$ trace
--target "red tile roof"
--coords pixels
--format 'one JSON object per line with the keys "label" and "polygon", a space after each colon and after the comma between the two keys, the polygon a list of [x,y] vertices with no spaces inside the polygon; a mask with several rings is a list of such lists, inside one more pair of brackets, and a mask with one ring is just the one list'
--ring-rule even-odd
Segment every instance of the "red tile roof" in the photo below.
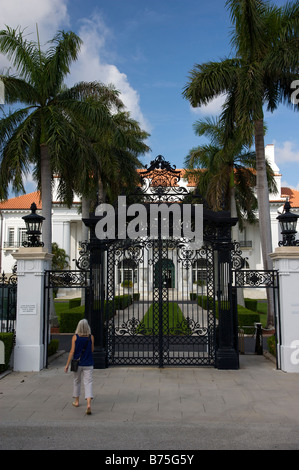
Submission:
{"label": "red tile roof", "polygon": [[[40,198],[40,193],[37,191],[32,193],[26,194],[6,200],[7,201],[0,202],[0,210],[29,210],[32,203],[35,202],[38,209],[42,209],[42,204]],[[287,197],[288,197],[292,207],[299,208],[299,191],[285,187],[281,187],[281,194],[282,202]],[[192,185],[193,182],[190,181],[188,186]]]}
{"label": "red tile roof", "polygon": [[281,196],[284,198],[288,197],[292,207],[294,207],[298,208],[299,206],[299,191],[290,188],[284,187],[282,187],[281,190]]}
{"label": "red tile roof", "polygon": [[33,192],[9,199],[0,203],[0,210],[30,210],[30,207],[33,202],[37,205],[37,209],[41,209],[43,207],[42,206],[40,198],[40,193],[38,192]]}

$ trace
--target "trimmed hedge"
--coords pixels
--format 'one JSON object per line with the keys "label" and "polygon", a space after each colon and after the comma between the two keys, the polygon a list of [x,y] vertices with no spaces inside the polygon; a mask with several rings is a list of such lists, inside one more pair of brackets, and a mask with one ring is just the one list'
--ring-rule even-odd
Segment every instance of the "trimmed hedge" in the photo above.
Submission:
{"label": "trimmed hedge", "polygon": [[0,364],[0,373],[3,372],[9,368],[9,364],[14,344],[14,334],[12,333],[0,333],[0,340],[3,341],[5,349],[5,364]]}
{"label": "trimmed hedge", "polygon": [[[245,326],[254,326],[254,323],[260,322],[260,317],[259,313],[248,308],[238,305],[238,324],[240,327]],[[202,308],[207,310],[208,300],[207,296],[198,296],[198,305],[202,306]],[[215,304],[216,310],[216,316],[218,319],[218,303],[216,300]],[[210,303],[210,311],[213,307],[213,303],[212,299],[209,299]],[[251,330],[247,329],[246,333],[251,333]],[[246,305],[256,305],[250,302]]]}
{"label": "trimmed hedge", "polygon": [[123,310],[132,304],[132,295],[128,294],[123,295],[115,296],[114,301],[114,305],[116,310]]}
{"label": "trimmed hedge", "polygon": [[250,310],[256,312],[257,310],[257,300],[246,298],[244,300],[245,304],[245,307]]}
{"label": "trimmed hedge", "polygon": [[258,313],[241,306],[238,306],[238,325],[241,327],[246,327],[251,326],[254,328],[246,328],[244,332],[246,334],[252,334],[255,332],[254,323],[259,323],[260,321],[260,317]]}
{"label": "trimmed hedge", "polygon": [[81,298],[73,298],[75,299],[70,299],[69,302],[69,309],[73,309],[73,308],[81,306]]}
{"label": "trimmed hedge", "polygon": [[78,322],[85,317],[85,306],[79,306],[81,307],[76,307],[66,311],[60,313],[60,317],[59,326],[60,333],[70,333],[75,332]]}
{"label": "trimmed hedge", "polygon": [[[76,329],[78,323],[81,319],[85,318],[85,306],[81,304],[81,299],[79,298],[69,300],[69,303],[65,303],[65,310],[62,310],[63,307],[59,306],[59,313],[57,313],[59,320],[59,325],[60,333],[73,333]],[[111,308],[109,312],[109,318],[113,317],[117,310],[123,310],[132,304],[134,295],[134,300],[139,300],[140,294],[136,293],[132,296],[131,294],[127,294],[115,296],[114,300],[114,308]],[[111,304],[113,301],[109,301]]]}

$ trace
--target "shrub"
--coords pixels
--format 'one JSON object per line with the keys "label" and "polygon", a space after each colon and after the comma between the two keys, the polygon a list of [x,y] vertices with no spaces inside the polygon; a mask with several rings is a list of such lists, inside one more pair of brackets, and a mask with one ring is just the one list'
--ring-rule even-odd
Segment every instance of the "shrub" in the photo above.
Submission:
{"label": "shrub", "polygon": [[196,300],[197,298],[197,294],[195,293],[190,293],[190,300]]}
{"label": "shrub", "polygon": [[257,311],[257,300],[245,298],[244,300],[245,304],[245,306],[246,308],[255,312]]}
{"label": "shrub", "polygon": [[70,299],[69,302],[69,309],[73,309],[73,308],[81,306],[81,298],[73,298],[75,299]]}
{"label": "shrub", "polygon": [[276,357],[276,342],[275,335],[273,335],[268,338],[267,339],[268,350],[272,355]]}
{"label": "shrub", "polygon": [[127,294],[124,295],[116,296],[115,295],[114,301],[114,305],[116,310],[122,310],[126,308],[130,305],[132,304],[132,296]]}
{"label": "shrub", "polygon": [[9,368],[9,364],[11,355],[13,349],[14,341],[14,334],[12,333],[0,333],[0,340],[3,341],[5,349],[5,364],[0,364],[0,373],[3,372]]}
{"label": "shrub", "polygon": [[244,307],[240,306],[238,306],[238,324],[241,328],[242,327],[252,326],[254,328],[246,328],[245,333],[249,334],[253,334],[255,332],[254,323],[259,322],[260,322],[260,318],[259,314],[252,311]]}
{"label": "shrub", "polygon": [[59,322],[60,333],[70,333],[75,332],[75,330],[79,321],[85,317],[85,306],[81,306],[72,309],[68,311],[62,312],[60,314],[60,324]]}
{"label": "shrub", "polygon": [[[258,312],[255,312],[245,307],[238,305],[238,322],[239,326],[250,326],[254,327],[254,323],[256,322],[260,322],[260,316]],[[202,306],[203,309],[207,310],[207,306],[208,302],[207,296],[198,296],[198,305]],[[219,312],[218,303],[216,300],[215,304],[216,310],[216,316],[218,319],[219,315]],[[250,329],[250,330],[246,328],[246,332],[250,334],[254,332],[255,330],[254,328]],[[210,301],[210,310],[213,308],[212,305],[213,302],[211,298]]]}
{"label": "shrub", "polygon": [[140,297],[140,293],[133,293],[133,301],[139,301]]}
{"label": "shrub", "polygon": [[52,339],[48,345],[48,356],[50,356],[56,353],[58,349],[59,344],[59,340],[55,339]]}
{"label": "shrub", "polygon": [[133,284],[131,280],[125,280],[121,283],[121,287],[132,288],[133,286]]}

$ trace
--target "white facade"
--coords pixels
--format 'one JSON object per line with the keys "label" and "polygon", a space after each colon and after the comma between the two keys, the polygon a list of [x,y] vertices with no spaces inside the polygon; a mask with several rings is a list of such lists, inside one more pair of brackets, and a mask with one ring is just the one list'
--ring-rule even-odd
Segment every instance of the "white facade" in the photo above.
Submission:
{"label": "white facade", "polygon": [[[37,192],[16,198],[13,198],[0,205],[0,233],[1,245],[0,272],[11,273],[15,262],[13,255],[18,252],[26,235],[25,223],[22,217],[30,213],[30,206],[37,198]],[[78,259],[79,253],[79,243],[81,240],[82,225],[81,214],[79,213],[80,205],[80,199],[76,198],[72,207],[70,208],[60,203],[57,199],[57,193],[54,186],[53,196],[52,217],[52,241],[57,243],[59,247],[64,249],[69,257],[68,261],[71,269],[75,269],[75,264],[74,259]],[[27,203],[27,208],[5,208],[8,206],[22,206]],[[36,212],[41,214],[40,209]],[[13,202],[13,204],[8,203]]]}
{"label": "white facade", "polygon": [[[17,198],[13,198],[0,204],[0,244],[1,248],[0,267],[0,272],[11,273],[15,262],[14,253],[18,252],[25,234],[25,225],[22,217],[30,212],[30,206],[33,201],[30,194]],[[57,193],[54,188],[53,195],[52,217],[53,241],[58,243],[59,247],[64,249],[69,257],[70,269],[75,269],[75,264],[74,259],[78,259],[79,255],[79,243],[82,239],[82,223],[80,211],[80,199],[76,198],[72,207],[68,208],[57,200]],[[278,189],[278,195],[270,194],[270,203],[273,252],[278,245],[280,238],[280,228],[276,217],[282,212],[284,203],[291,192],[294,197],[295,205],[291,198],[292,212],[299,212],[299,203],[296,202],[296,195],[299,202],[299,192],[291,190],[288,188],[281,188],[281,174],[275,162],[274,153],[274,145],[268,145],[266,148],[266,155],[273,168]],[[258,222],[252,225],[245,223],[245,229],[240,235],[241,248],[244,256],[247,262],[247,267],[251,269],[263,269],[259,231],[259,227]],[[188,189],[192,190],[185,179],[180,184]],[[35,197],[37,193],[32,193],[32,198]],[[19,208],[17,202],[20,201]],[[24,207],[24,203],[28,204]]]}

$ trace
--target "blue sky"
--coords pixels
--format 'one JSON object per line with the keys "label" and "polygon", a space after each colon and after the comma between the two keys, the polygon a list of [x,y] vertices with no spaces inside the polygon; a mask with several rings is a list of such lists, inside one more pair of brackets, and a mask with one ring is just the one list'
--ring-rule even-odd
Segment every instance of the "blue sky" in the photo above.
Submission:
{"label": "blue sky", "polygon": [[[131,114],[151,136],[148,142],[152,152],[141,159],[146,164],[160,154],[179,168],[183,167],[185,157],[191,148],[200,144],[204,141],[194,135],[193,125],[197,120],[210,115],[218,116],[221,110],[221,98],[204,109],[191,110],[189,103],[181,96],[188,79],[188,75],[194,64],[214,60],[219,60],[232,54],[230,39],[231,22],[223,0],[50,0],[0,0],[0,16],[1,28],[5,24],[14,27],[19,26],[35,40],[37,23],[42,43],[53,37],[56,31],[61,29],[74,31],[82,38],[83,44],[78,61],[73,64],[66,83],[70,86],[82,80],[112,83],[122,92],[121,97]],[[274,114],[266,113],[265,119],[268,129],[265,144],[275,144],[276,161],[281,171],[283,184],[299,189],[299,137],[298,132],[299,114],[281,105]],[[0,57],[0,68],[9,66],[7,61]],[[281,7],[286,1],[277,0],[275,4]],[[33,188],[28,177],[28,191]]]}

